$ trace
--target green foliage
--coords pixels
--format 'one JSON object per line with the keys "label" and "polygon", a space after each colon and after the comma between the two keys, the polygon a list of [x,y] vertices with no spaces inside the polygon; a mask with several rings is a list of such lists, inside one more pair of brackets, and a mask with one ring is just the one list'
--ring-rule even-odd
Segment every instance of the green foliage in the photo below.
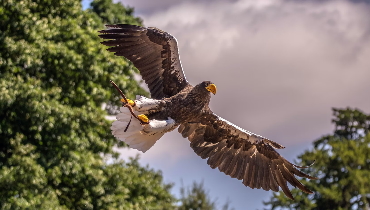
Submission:
{"label": "green foliage", "polygon": [[[209,195],[204,188],[203,183],[203,182],[199,183],[195,182],[194,181],[192,186],[187,188],[181,187],[180,192],[180,205],[175,209],[178,210],[213,210],[217,209],[216,206],[216,200],[212,200]],[[222,207],[221,209],[224,210],[228,210],[230,202],[228,200]]]}
{"label": "green foliage", "polygon": [[319,179],[310,181],[302,180],[303,183],[316,193],[312,195],[306,194],[298,190],[294,189],[292,193],[295,198],[294,201],[288,199],[281,193],[274,193],[273,197],[268,201],[263,204],[270,205],[272,209],[315,209],[319,210],[324,209],[341,209],[345,210],[352,209],[369,209],[370,200],[370,116],[356,109],[333,109],[334,115],[333,123],[335,123],[335,134],[324,136],[313,143],[313,150],[304,152],[299,158],[302,164],[308,164],[314,160],[316,160],[315,164],[305,170],[306,173],[320,178]]}
{"label": "green foliage", "polygon": [[91,3],[91,10],[92,10],[101,17],[102,21],[106,24],[111,23],[109,24],[116,23],[124,23],[137,25],[140,24],[141,26],[142,21],[140,18],[136,17],[133,16],[134,9],[130,7],[124,7],[118,2],[119,3],[114,3],[113,4],[111,0],[96,0]]}
{"label": "green foliage", "polygon": [[[132,98],[136,94],[146,94],[133,78],[134,71],[126,61],[107,52],[100,42],[97,31],[104,28],[103,23],[112,17],[105,17],[103,11],[113,12],[113,17],[118,17],[117,12],[126,11],[124,19],[116,18],[111,20],[127,21],[130,23],[141,24],[138,18],[132,17],[132,9],[126,9],[120,4],[114,4],[110,1],[97,1],[93,3],[100,11],[92,9],[83,11],[79,0],[56,1],[52,0],[21,0],[5,0],[0,2],[0,90],[0,209],[142,209],[146,207],[153,209],[162,209],[171,208],[175,200],[169,192],[171,185],[163,184],[161,173],[139,166],[136,159],[126,163],[116,161],[117,154],[112,149],[118,142],[110,133],[110,122],[105,119],[107,112],[101,108],[104,103],[108,104],[108,111],[112,111],[119,103],[119,97],[108,81],[113,80],[124,90],[128,90],[127,95]],[[104,157],[111,157],[113,164],[106,164]]]}
{"label": "green foliage", "polygon": [[180,196],[181,194],[180,200],[181,204],[178,208],[178,210],[214,210],[216,206],[216,202],[211,200],[208,194],[205,190],[202,183],[193,182],[193,184],[191,188],[185,189],[183,186],[180,190]]}

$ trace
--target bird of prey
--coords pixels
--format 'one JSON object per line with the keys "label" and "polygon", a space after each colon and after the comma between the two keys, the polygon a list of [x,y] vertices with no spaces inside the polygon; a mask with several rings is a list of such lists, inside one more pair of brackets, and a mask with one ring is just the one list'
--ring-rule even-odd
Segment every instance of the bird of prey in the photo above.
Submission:
{"label": "bird of prey", "polygon": [[253,188],[277,191],[281,188],[287,197],[294,199],[288,187],[287,182],[307,193],[314,193],[297,180],[296,176],[312,179],[317,179],[308,175],[297,169],[302,167],[293,164],[280,155],[276,150],[285,147],[271,140],[243,129],[218,116],[210,110],[209,105],[211,94],[216,94],[216,85],[210,81],[204,81],[194,86],[187,81],[181,66],[176,38],[158,28],[121,24],[107,25],[107,29],[100,31],[100,37],[107,40],[101,43],[111,48],[106,49],[118,56],[123,56],[132,62],[139,71],[150,90],[151,98],[137,96],[136,100],[122,99],[124,104],[111,127],[112,133],[115,137],[127,143],[130,147],[144,152],[151,148],[164,134],[177,128],[184,138],[188,138],[191,147],[196,154],[207,161],[211,168],[216,168],[228,175],[242,181],[244,185]]}

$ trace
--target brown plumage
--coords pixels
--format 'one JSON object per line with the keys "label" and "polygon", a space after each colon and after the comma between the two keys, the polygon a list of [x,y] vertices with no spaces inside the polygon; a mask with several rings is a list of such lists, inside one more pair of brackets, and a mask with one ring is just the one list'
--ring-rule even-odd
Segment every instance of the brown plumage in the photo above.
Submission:
{"label": "brown plumage", "polygon": [[179,57],[176,39],[168,33],[156,28],[146,28],[132,25],[121,24],[117,25],[106,25],[112,29],[100,31],[102,33],[99,37],[106,39],[114,39],[112,40],[102,42],[103,45],[113,46],[107,50],[116,53],[114,55],[123,56],[130,60],[140,71],[142,77],[145,81],[150,89],[151,97],[155,99],[160,99],[169,97],[177,94],[188,85],[182,69]]}
{"label": "brown plumage", "polygon": [[126,57],[137,67],[148,86],[152,97],[161,101],[161,106],[152,109],[148,114],[149,120],[166,120],[172,118],[175,122],[174,128],[179,126],[178,130],[184,138],[188,138],[195,153],[204,159],[208,159],[207,163],[213,168],[217,168],[224,173],[242,181],[245,186],[267,190],[277,191],[281,188],[288,198],[294,199],[287,185],[287,182],[307,193],[313,193],[298,181],[295,176],[317,179],[298,170],[299,166],[294,165],[277,153],[275,149],[284,149],[282,145],[261,136],[257,135],[238,127],[216,115],[210,110],[209,105],[211,95],[209,87],[213,82],[206,81],[194,86],[188,84],[182,69],[179,57],[176,39],[168,33],[156,28],[120,24],[118,25],[107,25],[110,29],[100,31],[100,37],[108,40],[101,43],[112,47],[107,50],[115,53],[115,55]]}

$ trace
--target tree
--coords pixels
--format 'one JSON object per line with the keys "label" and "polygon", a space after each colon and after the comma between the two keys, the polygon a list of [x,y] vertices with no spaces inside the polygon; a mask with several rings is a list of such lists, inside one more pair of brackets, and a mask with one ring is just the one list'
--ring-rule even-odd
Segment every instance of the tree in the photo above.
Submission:
{"label": "tree", "polygon": [[[213,210],[217,209],[216,206],[216,200],[212,200],[207,192],[204,188],[203,182],[199,183],[195,182],[194,181],[191,187],[184,188],[186,187],[181,187],[180,192],[180,204],[177,208],[177,210]],[[230,202],[228,200],[222,207],[221,209],[224,210],[228,210]]]}
{"label": "tree", "polygon": [[186,188],[182,187],[181,186],[180,193],[180,199],[181,204],[178,208],[178,210],[214,210],[216,207],[216,202],[211,200],[207,192],[206,192],[202,183],[193,182],[193,184],[191,188],[184,189]]}
{"label": "tree", "polygon": [[288,199],[281,193],[274,193],[272,198],[268,202],[264,202],[265,206],[269,205],[273,209],[336,209],[369,209],[370,199],[370,117],[359,110],[347,108],[348,109],[333,109],[334,116],[335,132],[331,135],[327,135],[313,142],[313,149],[305,152],[298,157],[303,165],[316,160],[314,165],[306,169],[306,172],[320,178],[317,180],[301,181],[316,193],[309,195],[297,190],[293,190],[294,201]]}
{"label": "tree", "polygon": [[116,3],[112,3],[112,0],[96,0],[91,3],[91,10],[97,14],[98,14],[101,19],[103,23],[117,23],[136,24],[141,24],[142,22],[141,18],[133,16],[134,9],[130,7],[123,7],[120,2]]}
{"label": "tree", "polygon": [[[104,28],[103,23],[119,20],[117,12],[126,10],[124,21],[128,20],[132,23],[141,24],[140,19],[132,17],[132,9],[126,9],[120,4],[114,4],[110,1],[96,1],[93,8],[83,11],[79,0],[57,1],[53,0],[25,1],[5,0],[0,3],[0,87],[0,209],[143,209],[144,207],[154,209],[172,209],[175,199],[169,192],[171,185],[163,183],[161,172],[139,166],[136,159],[128,163],[121,162],[116,159],[118,154],[113,151],[113,146],[121,146],[110,133],[110,122],[104,118],[108,113],[100,107],[106,102],[108,111],[119,105],[119,97],[109,83],[111,78],[132,98],[135,94],[147,94],[133,78],[135,70],[124,59],[111,55],[99,42],[97,31]],[[108,18],[104,12],[113,5],[116,9]],[[111,164],[105,162],[109,156]]]}

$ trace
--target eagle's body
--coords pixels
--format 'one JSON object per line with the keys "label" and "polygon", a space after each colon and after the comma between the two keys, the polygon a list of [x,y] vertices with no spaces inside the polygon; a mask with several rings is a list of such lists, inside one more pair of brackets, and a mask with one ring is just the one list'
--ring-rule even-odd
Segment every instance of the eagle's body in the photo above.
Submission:
{"label": "eagle's body", "polygon": [[109,25],[110,29],[101,31],[100,37],[110,40],[101,43],[112,47],[108,49],[119,56],[123,56],[130,60],[139,70],[144,80],[148,85],[152,98],[137,96],[132,108],[136,116],[145,116],[147,123],[143,123],[132,117],[132,113],[125,107],[120,108],[121,113],[117,115],[117,121],[113,122],[111,129],[114,136],[125,142],[131,147],[144,152],[151,148],[164,134],[177,128],[184,138],[188,138],[193,151],[204,159],[208,159],[207,163],[213,168],[217,168],[226,174],[243,181],[243,184],[252,188],[262,188],[266,190],[278,191],[280,187],[289,198],[294,199],[287,186],[287,182],[307,193],[313,193],[300,183],[295,176],[316,179],[298,170],[299,166],[294,165],[281,156],[274,150],[285,148],[281,145],[268,139],[245,130],[214,114],[209,107],[211,93],[216,94],[216,87],[211,81],[205,81],[193,86],[188,83],[183,72],[179,58],[176,39],[169,34],[156,28],[146,28],[138,26],[122,24],[118,25]]}
{"label": "eagle's body", "polygon": [[209,110],[208,106],[211,98],[210,92],[205,89],[201,84],[194,87],[188,86],[185,90],[181,91],[176,95],[169,98],[165,98],[166,103],[169,108],[164,112],[165,116],[168,116],[175,120],[177,123],[181,124],[195,120],[200,114],[201,116],[202,111]]}

